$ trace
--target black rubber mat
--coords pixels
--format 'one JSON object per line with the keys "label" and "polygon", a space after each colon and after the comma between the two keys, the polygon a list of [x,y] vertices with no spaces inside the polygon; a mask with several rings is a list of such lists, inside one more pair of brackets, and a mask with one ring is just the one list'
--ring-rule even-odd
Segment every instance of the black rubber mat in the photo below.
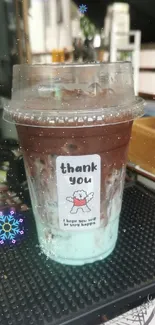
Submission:
{"label": "black rubber mat", "polygon": [[26,237],[20,242],[15,245],[10,246],[2,245],[0,248],[0,325],[30,325],[81,324],[96,324],[103,320],[103,316],[113,310],[113,316],[119,313],[120,306],[133,303],[137,300],[155,292],[155,197],[151,193],[147,193],[137,186],[132,187],[126,188],[125,193],[120,225],[119,238],[116,248],[112,255],[103,261],[80,267],[71,267],[61,265],[46,259],[45,254],[40,254],[35,231],[33,218],[31,214],[26,215],[28,231]]}

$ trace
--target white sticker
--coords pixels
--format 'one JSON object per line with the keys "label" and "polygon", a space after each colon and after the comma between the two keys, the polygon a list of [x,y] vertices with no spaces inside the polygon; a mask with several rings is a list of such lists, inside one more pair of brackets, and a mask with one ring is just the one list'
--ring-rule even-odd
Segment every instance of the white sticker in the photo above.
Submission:
{"label": "white sticker", "polygon": [[100,226],[100,188],[101,166],[101,159],[99,155],[86,155],[82,156],[58,156],[56,162],[57,184],[58,201],[59,221],[60,229],[65,230],[87,230],[96,228]]}

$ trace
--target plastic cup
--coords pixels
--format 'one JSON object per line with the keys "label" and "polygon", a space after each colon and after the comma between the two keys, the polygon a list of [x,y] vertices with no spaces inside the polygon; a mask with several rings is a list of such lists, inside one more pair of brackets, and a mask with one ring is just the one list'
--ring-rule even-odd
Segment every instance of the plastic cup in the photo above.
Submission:
{"label": "plastic cup", "polygon": [[14,67],[13,77],[13,94],[10,106],[5,107],[4,120],[15,123],[23,152],[26,170],[33,210],[35,218],[39,242],[42,250],[47,256],[56,261],[64,264],[79,265],[92,262],[106,258],[113,250],[117,240],[127,157],[127,153],[133,120],[143,114],[143,100],[134,96],[131,63],[122,63],[77,65],[18,65]]}

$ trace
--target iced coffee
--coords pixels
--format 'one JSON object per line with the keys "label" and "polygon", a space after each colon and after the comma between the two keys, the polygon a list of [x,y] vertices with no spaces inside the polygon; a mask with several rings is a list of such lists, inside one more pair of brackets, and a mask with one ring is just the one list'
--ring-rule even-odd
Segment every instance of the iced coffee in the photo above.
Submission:
{"label": "iced coffee", "polygon": [[[121,207],[128,147],[133,120],[143,112],[143,101],[134,97],[132,77],[132,71],[130,63],[117,63],[113,64],[66,65],[34,66],[14,66],[14,87],[12,103],[10,107],[6,107],[4,116],[6,120],[15,122],[23,152],[27,176],[40,247],[47,256],[56,261],[64,264],[79,265],[103,259],[111,253],[116,245]],[[23,78],[19,78],[25,71],[27,84],[23,86]]]}

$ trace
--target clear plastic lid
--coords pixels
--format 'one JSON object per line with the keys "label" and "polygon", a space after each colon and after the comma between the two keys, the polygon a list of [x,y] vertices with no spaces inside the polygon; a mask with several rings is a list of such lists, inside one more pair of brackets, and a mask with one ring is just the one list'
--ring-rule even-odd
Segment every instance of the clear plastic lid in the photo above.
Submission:
{"label": "clear plastic lid", "polygon": [[4,118],[6,121],[22,125],[26,125],[44,127],[65,127],[98,125],[118,123],[123,121],[127,121],[143,115],[143,111],[144,101],[140,98],[136,98],[134,94],[132,71],[131,63],[126,62],[116,63],[86,64],[73,64],[31,65],[15,65],[13,71],[13,82],[12,99],[9,105],[4,107]]}

